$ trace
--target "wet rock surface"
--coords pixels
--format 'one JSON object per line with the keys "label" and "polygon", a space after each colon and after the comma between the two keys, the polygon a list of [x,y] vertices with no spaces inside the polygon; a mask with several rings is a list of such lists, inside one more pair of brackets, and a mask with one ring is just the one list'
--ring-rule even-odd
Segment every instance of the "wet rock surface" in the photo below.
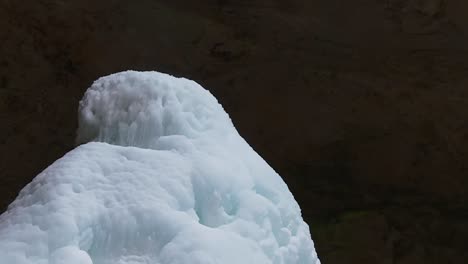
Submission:
{"label": "wet rock surface", "polygon": [[283,177],[299,202],[306,220],[310,225],[319,255],[324,263],[462,263],[468,259],[464,240],[468,235],[468,162],[468,124],[466,120],[468,96],[468,4],[461,0],[321,1],[193,1],[88,1],[23,1],[1,0],[0,5],[0,116],[2,127],[0,131],[0,202],[3,209],[13,200],[19,190],[49,164],[74,147],[77,104],[84,91],[96,77],[127,69],[163,71],[192,78],[211,91],[222,103],[243,136]]}

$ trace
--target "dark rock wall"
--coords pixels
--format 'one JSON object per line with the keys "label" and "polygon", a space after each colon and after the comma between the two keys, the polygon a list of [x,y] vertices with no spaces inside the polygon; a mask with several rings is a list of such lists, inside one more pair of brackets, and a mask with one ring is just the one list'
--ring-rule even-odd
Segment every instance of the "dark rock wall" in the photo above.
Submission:
{"label": "dark rock wall", "polygon": [[125,1],[121,0],[81,1],[38,0],[32,1],[0,0],[0,205],[4,210],[20,189],[49,164],[74,147],[77,105],[85,89],[99,76],[126,69],[163,71],[197,80],[220,100],[247,141],[283,176],[301,205],[323,263],[465,263],[468,258],[465,239],[468,235],[468,120],[468,2],[461,0],[362,0],[350,1],[328,0],[293,1],[273,0],[209,0],[205,1],[157,0]]}

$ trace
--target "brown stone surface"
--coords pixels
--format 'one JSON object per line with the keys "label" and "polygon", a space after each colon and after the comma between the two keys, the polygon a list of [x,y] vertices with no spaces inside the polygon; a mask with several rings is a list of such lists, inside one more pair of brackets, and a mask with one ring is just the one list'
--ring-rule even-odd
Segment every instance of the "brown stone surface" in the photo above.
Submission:
{"label": "brown stone surface", "polygon": [[156,0],[126,1],[121,0],[81,1],[38,0],[32,1],[0,0],[0,206],[5,209],[24,185],[49,164],[74,147],[77,102],[93,80],[100,76],[126,69],[162,71],[195,79],[217,96],[244,137],[283,177],[295,195],[311,228],[318,252],[324,264],[345,263],[465,263],[468,258],[465,241],[468,236],[468,86],[468,2],[461,0],[363,0],[351,1],[329,0],[292,1],[272,0],[208,0],[204,1]]}

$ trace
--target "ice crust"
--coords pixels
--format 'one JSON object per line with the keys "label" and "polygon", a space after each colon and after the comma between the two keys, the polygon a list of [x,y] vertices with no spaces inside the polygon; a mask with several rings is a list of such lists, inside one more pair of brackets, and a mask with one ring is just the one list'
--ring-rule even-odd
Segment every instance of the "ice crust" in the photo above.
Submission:
{"label": "ice crust", "polygon": [[319,264],[308,226],[302,219],[300,209],[281,177],[250,147],[238,133],[223,108],[209,92],[193,81],[156,72],[141,72],[127,71],[100,78],[88,89],[80,103],[77,141],[82,144],[51,165],[26,186],[4,214],[0,215],[0,263],[9,264],[245,264],[281,263],[294,264]]}

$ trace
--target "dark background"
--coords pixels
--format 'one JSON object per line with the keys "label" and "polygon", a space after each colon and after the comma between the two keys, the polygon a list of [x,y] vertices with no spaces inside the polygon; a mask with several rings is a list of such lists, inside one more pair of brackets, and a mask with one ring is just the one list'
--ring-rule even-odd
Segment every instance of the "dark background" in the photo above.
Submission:
{"label": "dark background", "polygon": [[123,70],[156,70],[194,79],[212,92],[224,106],[241,134],[284,178],[301,206],[323,264],[364,263],[467,263],[466,241],[468,234],[468,118],[468,2],[464,0],[293,0],[214,0],[208,1],[156,0],[127,1],[109,0],[34,0],[0,0],[0,207],[3,211],[23,186],[48,165],[74,147],[78,101],[91,82],[100,76]]}

